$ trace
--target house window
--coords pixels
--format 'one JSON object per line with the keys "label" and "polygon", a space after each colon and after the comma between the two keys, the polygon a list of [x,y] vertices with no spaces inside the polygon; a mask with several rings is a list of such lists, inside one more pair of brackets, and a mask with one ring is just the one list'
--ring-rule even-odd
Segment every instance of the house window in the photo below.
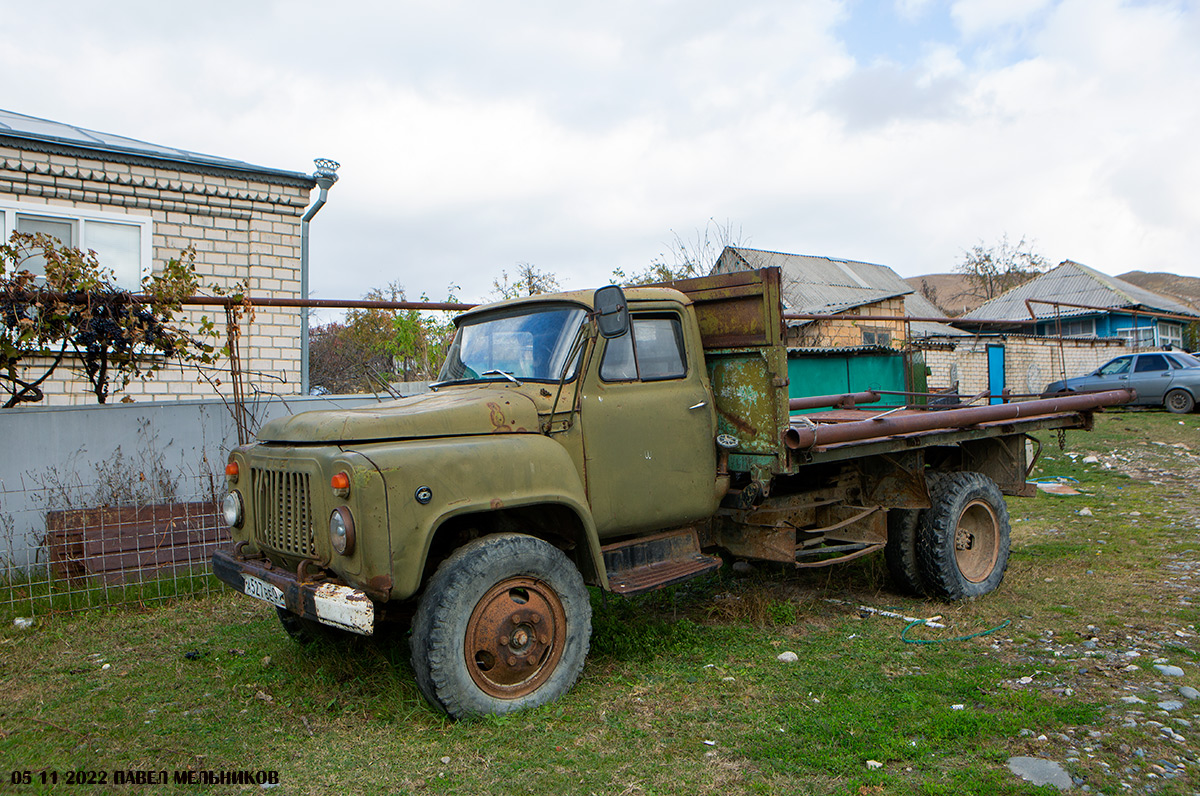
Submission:
{"label": "house window", "polygon": [[1117,333],[1119,337],[1128,341],[1130,346],[1134,348],[1150,348],[1155,346],[1155,327],[1147,325],[1147,326],[1132,327],[1119,330]]}
{"label": "house window", "polygon": [[[23,203],[0,202],[0,230],[6,243],[13,232],[46,234],[58,240],[64,245],[95,252],[100,265],[113,273],[113,281],[118,287],[133,291],[139,290],[143,279],[151,274],[152,252],[152,222],[150,218],[74,208],[63,208]],[[24,261],[22,267],[39,276],[44,276],[45,262],[41,256]]]}
{"label": "house window", "polygon": [[891,334],[889,330],[874,328],[862,328],[862,344],[866,345],[884,347],[890,347],[891,339]]}
{"label": "house window", "polygon": [[1180,324],[1161,321],[1158,322],[1159,347],[1171,346],[1177,348],[1183,348],[1182,326]]}
{"label": "house window", "polygon": [[1062,332],[1062,336],[1067,337],[1096,337],[1095,322],[1095,318],[1085,318],[1065,321],[1061,324]]}

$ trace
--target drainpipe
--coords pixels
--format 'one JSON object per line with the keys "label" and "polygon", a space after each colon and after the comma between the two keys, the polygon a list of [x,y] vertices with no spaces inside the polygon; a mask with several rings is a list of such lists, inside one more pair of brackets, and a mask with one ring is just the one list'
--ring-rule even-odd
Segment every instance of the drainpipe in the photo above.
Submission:
{"label": "drainpipe", "polygon": [[[306,302],[309,298],[309,232],[310,222],[325,204],[328,191],[338,179],[336,172],[340,166],[338,162],[323,158],[314,159],[315,170],[313,178],[320,190],[318,198],[301,219],[301,241],[300,298]],[[301,315],[301,395],[309,395],[309,307],[303,307]]]}

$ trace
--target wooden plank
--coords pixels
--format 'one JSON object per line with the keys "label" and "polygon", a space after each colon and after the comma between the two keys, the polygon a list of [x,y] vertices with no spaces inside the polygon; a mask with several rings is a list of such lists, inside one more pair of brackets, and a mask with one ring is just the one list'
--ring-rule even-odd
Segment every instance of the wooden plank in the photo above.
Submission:
{"label": "wooden plank", "polygon": [[71,581],[96,575],[109,584],[147,579],[166,574],[203,567],[217,546],[229,538],[216,506],[207,501],[134,507],[108,507],[54,511],[47,512],[47,534],[45,539],[54,573]]}

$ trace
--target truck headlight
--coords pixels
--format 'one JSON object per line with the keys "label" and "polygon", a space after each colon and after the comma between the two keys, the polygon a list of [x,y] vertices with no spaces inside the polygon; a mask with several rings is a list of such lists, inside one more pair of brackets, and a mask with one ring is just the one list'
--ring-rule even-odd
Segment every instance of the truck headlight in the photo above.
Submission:
{"label": "truck headlight", "polygon": [[232,528],[241,527],[244,518],[243,505],[242,499],[239,492],[235,491],[230,491],[225,497],[223,501],[222,508],[223,517],[227,525]]}
{"label": "truck headlight", "polygon": [[331,515],[329,525],[331,546],[336,553],[343,556],[348,555],[353,551],[355,540],[354,524],[351,512],[347,507],[342,506],[335,509]]}

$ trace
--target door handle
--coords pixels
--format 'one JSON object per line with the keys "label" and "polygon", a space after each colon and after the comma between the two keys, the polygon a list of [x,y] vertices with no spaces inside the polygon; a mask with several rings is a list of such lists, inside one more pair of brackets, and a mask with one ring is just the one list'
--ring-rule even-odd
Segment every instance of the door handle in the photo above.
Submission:
{"label": "door handle", "polygon": [[690,410],[694,410],[702,408],[707,405],[707,401],[701,401],[687,408]]}

